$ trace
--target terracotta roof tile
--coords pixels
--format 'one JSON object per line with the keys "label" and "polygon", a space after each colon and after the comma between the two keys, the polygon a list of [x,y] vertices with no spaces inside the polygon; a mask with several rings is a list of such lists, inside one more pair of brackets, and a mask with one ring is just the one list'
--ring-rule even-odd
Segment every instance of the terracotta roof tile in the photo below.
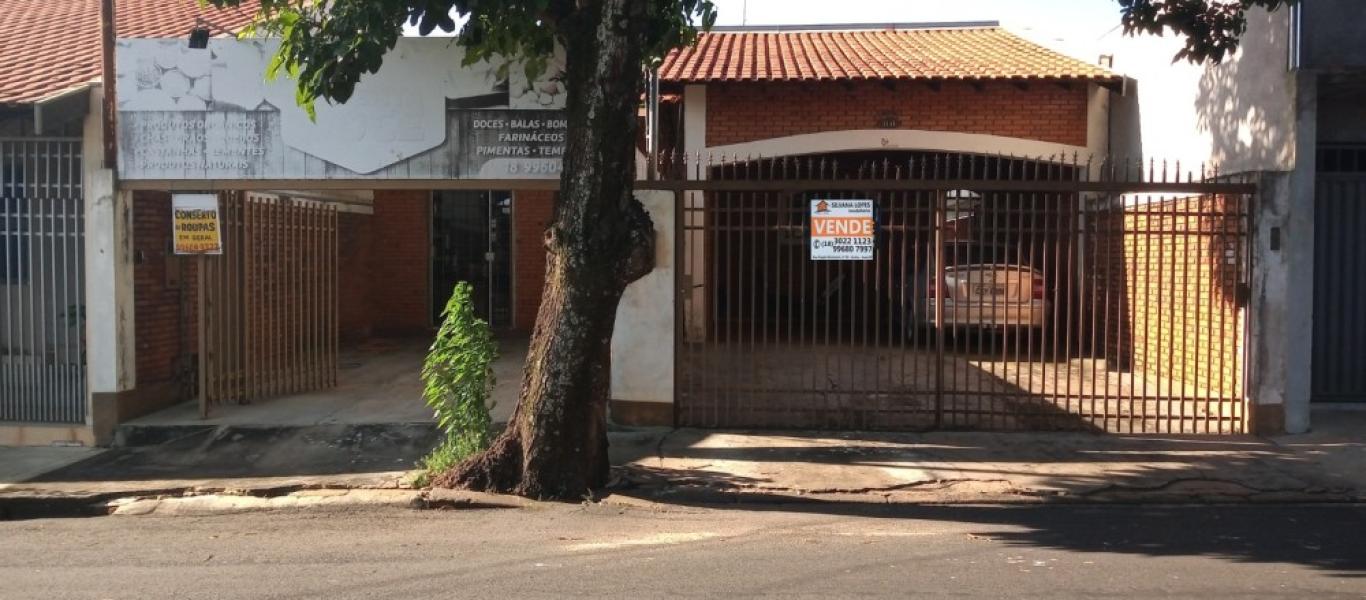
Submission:
{"label": "terracotta roof tile", "polygon": [[870,79],[933,79],[1014,80],[1025,79],[1116,80],[1118,76],[1102,68],[1036,45],[997,27],[837,31],[715,32],[703,34],[695,46],[674,51],[666,58],[659,72],[663,81],[683,83],[742,81],[847,80]]}
{"label": "terracotta roof tile", "polygon": [[[101,67],[99,0],[0,0],[0,104],[19,104],[32,102],[99,79]],[[119,37],[174,37],[186,35],[200,16],[224,29],[237,30],[249,22],[256,9],[255,0],[246,0],[239,9],[218,10],[201,7],[198,0],[116,0],[116,20]]]}

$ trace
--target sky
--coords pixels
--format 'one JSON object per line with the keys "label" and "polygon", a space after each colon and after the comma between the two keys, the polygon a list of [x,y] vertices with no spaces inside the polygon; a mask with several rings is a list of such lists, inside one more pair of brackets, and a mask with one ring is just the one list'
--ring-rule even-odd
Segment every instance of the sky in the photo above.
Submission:
{"label": "sky", "polygon": [[844,23],[913,23],[959,21],[998,21],[1007,28],[1028,38],[1090,62],[1097,58],[1098,39],[1114,31],[1120,22],[1118,3],[1114,0],[714,0],[718,10],[718,25],[729,25]]}
{"label": "sky", "polygon": [[[866,23],[922,23],[976,21],[999,21],[1002,26],[1035,42],[1089,62],[1096,62],[1101,52],[1101,38],[1116,31],[1120,20],[1118,3],[1114,0],[713,0],[718,8],[718,25],[780,25]],[[408,35],[416,35],[416,27],[408,27]]]}

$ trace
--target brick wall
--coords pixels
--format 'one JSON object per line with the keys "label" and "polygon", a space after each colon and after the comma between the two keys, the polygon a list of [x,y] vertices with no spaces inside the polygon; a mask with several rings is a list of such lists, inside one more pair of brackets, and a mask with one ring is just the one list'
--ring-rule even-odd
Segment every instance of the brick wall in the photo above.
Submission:
{"label": "brick wall", "polygon": [[371,285],[373,262],[373,216],[355,213],[338,213],[338,233],[339,335],[342,342],[353,342],[368,339],[373,333],[375,316],[374,291]]}
{"label": "brick wall", "polygon": [[894,115],[899,122],[899,128],[989,134],[1082,146],[1087,143],[1087,93],[1085,85],[1074,85],[1068,88],[1046,83],[1033,83],[1022,89],[1006,83],[985,83],[980,91],[966,83],[943,83],[937,91],[925,84],[899,83],[889,88],[878,82],[834,83],[747,83],[707,85],[707,145],[717,146],[791,135],[830,131],[878,128],[883,116]]}
{"label": "brick wall", "polygon": [[1149,203],[1115,210],[1097,221],[1102,233],[1096,246],[1098,280],[1115,304],[1108,309],[1123,318],[1122,330],[1105,351],[1110,360],[1160,380],[1175,382],[1170,392],[1163,388],[1161,394],[1232,398],[1242,396],[1242,303],[1237,292],[1243,279],[1243,239],[1236,199],[1210,196]]}
{"label": "brick wall", "polygon": [[191,398],[195,373],[190,355],[197,351],[196,280],[194,258],[174,256],[171,246],[171,194],[163,192],[138,191],[133,194],[133,238],[135,257],[134,284],[136,352],[136,378],[139,389],[178,383],[169,397],[157,402],[162,405]]}
{"label": "brick wall", "polygon": [[[192,399],[197,373],[192,357],[198,352],[198,332],[196,258],[174,256],[171,247],[171,196],[165,192],[139,191],[133,195],[135,266],[134,270],[137,400],[141,407],[119,418],[126,418],[181,401]],[[358,341],[370,336],[375,314],[371,281],[373,237],[370,214],[338,213],[339,324],[342,341]],[[283,331],[296,314],[286,312],[265,317],[263,328]],[[291,290],[282,290],[280,306],[297,306]],[[261,237],[257,243],[271,245],[271,240]],[[268,268],[276,263],[262,263],[261,268]]]}
{"label": "brick wall", "polygon": [[534,325],[544,285],[546,261],[544,243],[544,234],[553,216],[555,192],[543,191],[520,191],[514,193],[513,223],[514,315],[514,330],[529,332]]}
{"label": "brick wall", "polygon": [[431,300],[429,255],[430,251],[431,192],[421,190],[376,190],[374,194],[372,265],[370,272],[372,289],[373,325],[375,334],[396,336],[427,333],[432,327],[429,305]]}

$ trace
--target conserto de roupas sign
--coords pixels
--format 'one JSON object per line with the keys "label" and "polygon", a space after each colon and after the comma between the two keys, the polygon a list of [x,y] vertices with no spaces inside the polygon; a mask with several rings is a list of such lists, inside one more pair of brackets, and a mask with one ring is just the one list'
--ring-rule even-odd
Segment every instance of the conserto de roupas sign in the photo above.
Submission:
{"label": "conserto de roupas sign", "polygon": [[184,39],[128,39],[117,42],[119,177],[124,180],[208,180],[451,179],[557,178],[565,141],[564,93],[551,68],[541,81],[528,81],[520,68],[500,69],[501,64],[484,61],[464,68],[462,50],[448,39],[402,39],[379,72],[364,77],[346,104],[316,103],[316,122],[295,104],[295,82],[285,77],[267,82],[263,73],[279,42],[271,40],[213,39],[206,49],[190,49]]}

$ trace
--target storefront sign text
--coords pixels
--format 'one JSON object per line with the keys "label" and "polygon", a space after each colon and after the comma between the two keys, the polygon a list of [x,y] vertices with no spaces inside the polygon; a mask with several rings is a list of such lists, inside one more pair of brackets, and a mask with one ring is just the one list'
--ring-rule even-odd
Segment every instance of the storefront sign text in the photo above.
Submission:
{"label": "storefront sign text", "polygon": [[173,194],[172,199],[172,214],[174,253],[178,255],[212,254],[223,254],[218,199],[215,194]]}

